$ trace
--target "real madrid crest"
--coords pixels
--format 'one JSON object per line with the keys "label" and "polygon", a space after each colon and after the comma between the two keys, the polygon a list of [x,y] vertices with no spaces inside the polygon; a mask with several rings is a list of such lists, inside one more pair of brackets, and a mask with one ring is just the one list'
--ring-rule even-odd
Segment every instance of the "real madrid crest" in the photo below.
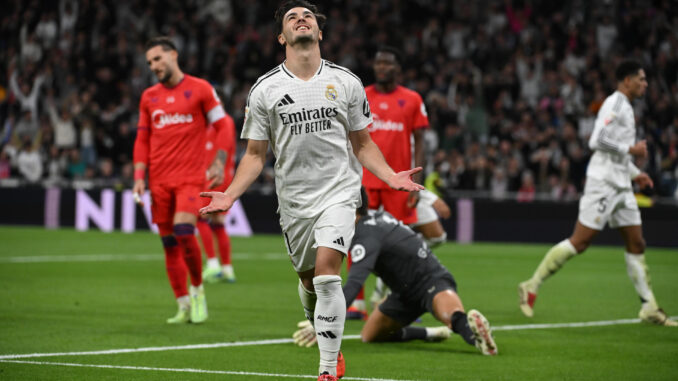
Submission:
{"label": "real madrid crest", "polygon": [[327,87],[325,94],[326,98],[331,101],[335,101],[337,98],[338,93],[334,86],[335,85],[329,84]]}

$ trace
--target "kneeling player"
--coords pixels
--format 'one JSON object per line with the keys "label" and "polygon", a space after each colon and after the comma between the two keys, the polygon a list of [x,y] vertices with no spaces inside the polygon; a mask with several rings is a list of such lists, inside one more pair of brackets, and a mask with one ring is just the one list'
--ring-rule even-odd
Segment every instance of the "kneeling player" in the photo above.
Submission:
{"label": "kneeling player", "polygon": [[[362,342],[395,341],[405,341],[415,339],[435,340],[447,338],[450,331],[408,326],[418,317],[427,311],[470,344],[476,346],[484,355],[497,355],[497,347],[492,336],[489,323],[479,311],[473,309],[466,315],[461,301],[456,292],[456,284],[452,275],[438,260],[423,240],[414,232],[386,212],[367,212],[366,195],[363,191],[363,206],[357,210],[355,235],[352,241],[351,252],[353,262],[343,289],[347,304],[353,301],[371,271],[380,277],[393,291],[371,314],[361,332]],[[303,322],[294,336],[296,343],[301,346],[310,346],[317,340],[309,322]]]}

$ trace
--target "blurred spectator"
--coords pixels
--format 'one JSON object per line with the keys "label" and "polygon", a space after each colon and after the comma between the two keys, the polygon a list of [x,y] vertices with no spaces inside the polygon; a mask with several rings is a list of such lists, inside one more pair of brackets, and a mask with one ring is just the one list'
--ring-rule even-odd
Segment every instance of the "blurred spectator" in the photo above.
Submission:
{"label": "blurred spectator", "polygon": [[55,146],[51,146],[48,157],[46,162],[47,176],[47,180],[54,184],[60,184],[64,178],[68,163],[67,158],[67,151],[63,151],[63,153]]}
{"label": "blurred spectator", "polygon": [[72,179],[79,179],[83,178],[88,167],[82,159],[78,150],[76,149],[70,149],[68,154],[67,175]]}
{"label": "blurred spectator", "polygon": [[[419,92],[426,103],[433,133],[438,139],[427,150],[430,161],[425,170],[438,172],[442,192],[464,189],[502,193],[519,191],[524,170],[532,171],[535,190],[544,195],[571,194],[571,186],[581,192],[590,151],[587,144],[598,109],[614,83],[614,67],[623,57],[641,59],[648,73],[648,96],[635,102],[638,130],[653,155],[640,165],[655,180],[657,196],[675,197],[678,175],[676,167],[676,118],[678,107],[678,1],[633,2],[540,2],[517,0],[489,0],[478,2],[417,0],[393,3],[338,0],[319,4],[322,12],[333,15],[349,14],[342,22],[328,22],[324,31],[323,57],[348,67],[366,83],[373,82],[370,57],[378,44],[394,45],[404,50],[403,84]],[[283,54],[271,26],[272,16],[262,10],[275,8],[280,1],[238,2],[227,0],[165,1],[160,8],[155,1],[89,1],[63,0],[48,2],[10,0],[3,2],[3,22],[0,28],[0,71],[7,76],[0,83],[0,107],[1,145],[14,141],[5,154],[12,158],[25,137],[40,143],[38,151],[44,157],[46,177],[51,178],[64,158],[62,152],[52,155],[52,146],[63,147],[68,158],[76,148],[91,176],[102,176],[102,160],[111,159],[114,173],[125,179],[131,156],[130,138],[135,136],[137,104],[142,91],[155,81],[145,62],[143,43],[158,34],[169,34],[185,52],[187,73],[205,78],[225,93],[224,106],[241,129],[248,92],[255,79],[282,61]],[[259,189],[269,191],[273,188],[270,170],[258,178]],[[562,158],[569,159],[566,181],[563,176]],[[50,94],[59,120],[51,119]],[[406,23],[406,17],[416,18],[417,22]]]}
{"label": "blurred spectator", "polygon": [[534,177],[531,171],[524,171],[522,175],[522,182],[517,194],[517,202],[530,202],[534,201],[536,192],[534,181]]}
{"label": "blurred spectator", "polygon": [[9,156],[5,150],[3,149],[0,153],[0,179],[5,179],[10,177],[11,173],[11,161]]}
{"label": "blurred spectator", "polygon": [[48,106],[47,106],[54,135],[54,145],[60,149],[65,149],[74,148],[76,144],[76,130],[70,111],[66,106],[62,106],[58,113],[53,99],[48,99]]}
{"label": "blurred spectator", "polygon": [[42,161],[39,153],[34,143],[30,141],[26,140],[23,145],[17,156],[17,167],[20,174],[27,180],[32,183],[38,182],[41,178],[43,171]]}

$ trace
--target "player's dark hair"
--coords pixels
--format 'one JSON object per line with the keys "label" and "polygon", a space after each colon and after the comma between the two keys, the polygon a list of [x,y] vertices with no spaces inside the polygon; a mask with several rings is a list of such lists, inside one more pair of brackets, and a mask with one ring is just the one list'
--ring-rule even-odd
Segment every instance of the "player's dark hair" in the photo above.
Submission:
{"label": "player's dark hair", "polygon": [[317,6],[307,1],[303,0],[288,0],[281,4],[277,10],[276,10],[274,18],[276,23],[276,35],[279,35],[282,31],[283,19],[285,15],[290,9],[298,7],[302,7],[306,8],[312,12],[315,16],[320,30],[322,31],[324,27],[326,20],[326,16],[318,11]]}
{"label": "player's dark hair", "polygon": [[163,51],[167,51],[171,50],[178,51],[175,45],[169,37],[163,36],[157,36],[159,37],[154,37],[147,41],[145,45],[145,52],[156,46],[162,46]]}
{"label": "player's dark hair", "polygon": [[626,59],[621,62],[617,67],[615,73],[616,80],[621,83],[625,78],[629,76],[633,76],[638,74],[639,70],[643,68],[641,64],[637,61],[632,59]]}
{"label": "player's dark hair", "polygon": [[403,60],[403,53],[398,49],[392,46],[384,45],[377,47],[376,53],[386,53],[393,54],[397,63],[402,66]]}
{"label": "player's dark hair", "polygon": [[361,195],[361,205],[358,209],[357,207],[357,212],[360,216],[364,216],[368,214],[368,208],[369,202],[367,194],[365,189],[362,185],[360,191]]}

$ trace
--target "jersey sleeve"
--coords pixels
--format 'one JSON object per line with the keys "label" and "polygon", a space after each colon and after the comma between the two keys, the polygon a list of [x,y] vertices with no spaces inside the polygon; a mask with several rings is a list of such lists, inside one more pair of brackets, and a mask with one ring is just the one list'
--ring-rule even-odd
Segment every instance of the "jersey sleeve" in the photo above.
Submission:
{"label": "jersey sleeve", "polygon": [[369,103],[366,94],[361,82],[356,78],[349,78],[348,93],[349,100],[348,103],[348,113],[347,113],[349,125],[349,131],[357,131],[365,128],[373,122]]}
{"label": "jersey sleeve", "polygon": [[417,106],[414,112],[414,116],[412,125],[413,129],[428,128],[429,124],[428,116],[425,104],[419,93],[414,94]]}
{"label": "jersey sleeve", "polygon": [[219,122],[224,119],[226,115],[222,105],[218,96],[215,89],[207,83],[205,85],[203,98],[202,101],[203,112],[205,113],[207,124],[213,124],[218,131],[222,126]]}
{"label": "jersey sleeve", "polygon": [[[367,278],[374,269],[377,260],[381,249],[381,243],[376,238],[365,235],[355,239],[350,250],[352,263],[346,282],[343,288],[347,306],[351,304],[355,299]],[[358,224],[355,229],[365,229],[364,225]]]}
{"label": "jersey sleeve", "polygon": [[262,87],[255,84],[248,97],[245,109],[245,119],[241,135],[241,139],[264,140],[269,140],[270,136],[270,124],[267,112],[262,99],[264,95]]}
{"label": "jersey sleeve", "polygon": [[619,154],[627,154],[630,146],[616,140],[614,131],[622,115],[620,115],[621,110],[617,111],[613,108],[614,103],[610,97],[604,103],[598,114],[595,122],[594,129],[589,141],[589,147],[593,150],[599,150]]}
{"label": "jersey sleeve", "polygon": [[632,180],[639,176],[642,172],[633,162],[634,161],[630,160],[628,162],[628,169],[630,177]]}

